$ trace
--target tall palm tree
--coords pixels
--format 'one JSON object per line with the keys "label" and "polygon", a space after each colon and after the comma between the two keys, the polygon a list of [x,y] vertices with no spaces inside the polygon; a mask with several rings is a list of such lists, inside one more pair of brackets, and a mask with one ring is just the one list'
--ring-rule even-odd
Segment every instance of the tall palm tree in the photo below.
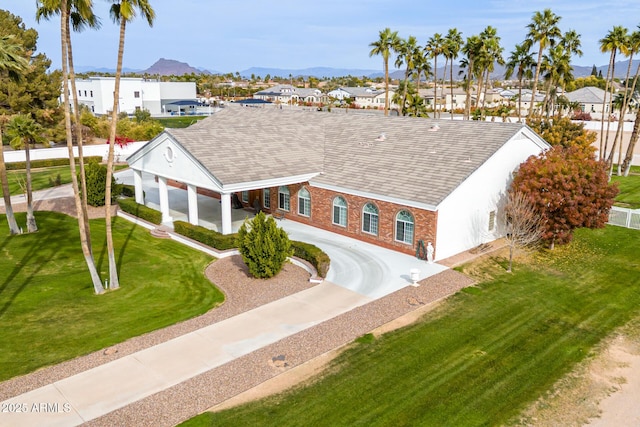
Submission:
{"label": "tall palm tree", "polygon": [[484,85],[484,94],[482,102],[482,112],[484,109],[487,90],[489,85],[490,73],[494,71],[496,62],[500,65],[504,65],[505,62],[502,56],[503,49],[500,45],[500,39],[495,28],[488,26],[483,31],[480,36],[482,40],[482,55],[479,64],[481,71],[480,77],[484,76],[486,81]]}
{"label": "tall palm tree", "polygon": [[454,111],[453,77],[453,62],[458,56],[464,42],[462,38],[462,33],[457,30],[457,28],[452,28],[448,30],[447,35],[445,39],[445,47],[444,52],[445,56],[449,59],[450,63],[450,80],[451,102],[452,103],[450,111],[451,115],[451,120],[453,120]]}
{"label": "tall palm tree", "polygon": [[11,146],[15,149],[25,149],[26,187],[27,211],[27,231],[30,233],[38,231],[33,209],[33,202],[31,168],[30,149],[31,145],[44,140],[42,136],[43,131],[42,127],[29,116],[24,114],[20,114],[13,117],[7,126],[7,135],[9,136]]}
{"label": "tall palm tree", "polygon": [[534,59],[527,42],[521,44],[517,44],[511,53],[506,63],[505,75],[505,79],[510,79],[515,71],[519,82],[518,95],[518,120],[521,121],[522,92],[523,80],[526,78],[531,79],[533,75],[533,69],[535,65]]}
{"label": "tall palm tree", "polygon": [[433,70],[434,92],[434,118],[439,118],[439,113],[437,103],[437,80],[438,76],[437,63],[438,56],[442,55],[444,46],[445,40],[440,33],[435,33],[427,42],[425,48],[425,52],[433,59],[434,63]]}
{"label": "tall palm tree", "polygon": [[531,23],[527,25],[528,31],[527,38],[532,45],[538,43],[539,50],[536,65],[536,69],[533,82],[531,104],[527,118],[531,118],[534,110],[533,105],[535,99],[542,60],[543,51],[549,46],[554,46],[557,38],[561,37],[561,32],[558,26],[561,17],[556,15],[549,9],[546,9],[542,12],[538,11],[534,13]]}
{"label": "tall palm tree", "polygon": [[397,31],[391,31],[388,27],[379,32],[379,39],[369,45],[372,48],[369,54],[370,57],[376,55],[381,55],[383,59],[385,88],[385,102],[384,115],[388,117],[389,111],[389,58],[392,51],[396,53],[400,46],[400,40]]}
{"label": "tall palm tree", "polygon": [[[622,26],[615,26],[607,34],[604,38],[599,41],[600,45],[600,49],[602,53],[610,52],[610,58],[605,85],[605,90],[603,104],[603,119],[601,123],[600,148],[599,156],[601,160],[606,159],[609,132],[612,110],[613,97],[610,91],[610,81],[612,84],[615,73],[615,61],[616,55],[619,50],[623,53],[626,53],[628,44],[628,29]],[[604,113],[607,112],[607,122],[606,137],[604,127]],[[609,101],[607,105],[607,96],[609,96]]]}
{"label": "tall palm tree", "polygon": [[399,69],[404,63],[405,67],[404,84],[403,88],[401,102],[397,104],[400,105],[400,114],[403,115],[403,112],[407,94],[407,83],[411,74],[415,69],[417,60],[416,53],[419,53],[418,48],[417,40],[414,36],[410,36],[405,40],[400,38],[398,49],[398,54],[395,65]]}
{"label": "tall palm tree", "polygon": [[461,68],[466,68],[467,72],[466,78],[465,117],[465,119],[469,121],[471,108],[471,90],[474,76],[477,66],[475,62],[479,57],[482,44],[480,37],[478,35],[474,35],[467,38],[465,45],[460,50],[465,54],[466,58],[461,63]]}
{"label": "tall palm tree", "polygon": [[[20,79],[21,75],[28,67],[28,62],[24,50],[21,45],[15,42],[14,36],[10,35],[0,36],[0,76],[7,76],[12,79],[16,80]],[[20,233],[13,211],[10,196],[10,192],[4,157],[4,151],[1,143],[2,137],[3,114],[0,110],[0,178],[5,206],[5,210],[10,233],[12,235]]]}
{"label": "tall palm tree", "polygon": [[[104,289],[97,271],[89,242],[87,239],[88,234],[86,229],[81,199],[79,195],[79,188],[75,165],[70,107],[69,96],[69,90],[63,90],[63,105],[65,125],[65,133],[68,151],[70,166],[72,185],[78,220],[79,231],[82,251],[90,274],[95,293],[100,294],[104,293]],[[62,82],[68,82],[69,77],[68,68],[68,23],[69,9],[68,0],[61,0],[60,8],[61,30],[61,55],[62,77]]]}
{"label": "tall palm tree", "polygon": [[[624,176],[628,176],[635,147],[635,145],[638,139],[638,135],[640,131],[640,111],[636,110],[636,117],[632,134],[630,141],[627,147],[627,151],[623,162],[620,168]],[[640,64],[639,63],[631,87],[634,92],[640,75]],[[637,40],[640,45],[640,31],[634,31],[630,37],[633,41],[634,46]],[[640,29],[640,26],[637,27]]]}
{"label": "tall palm tree", "polygon": [[[610,156],[610,175],[612,175],[613,161],[613,157],[616,145],[619,147],[618,155],[617,172],[618,176],[622,175],[622,139],[624,119],[626,113],[631,99],[633,98],[633,91],[630,91],[629,86],[630,76],[633,58],[640,48],[640,31],[635,31],[627,37],[627,45],[625,49],[626,55],[628,58],[628,65],[625,80],[625,85],[618,123],[616,133],[614,138],[612,150]],[[637,81],[634,77],[634,83],[632,87],[634,88]],[[638,74],[636,72],[636,79]]]}
{"label": "tall palm tree", "polygon": [[544,55],[541,69],[544,73],[544,78],[547,83],[546,93],[544,98],[542,112],[546,112],[548,119],[551,111],[554,111],[554,101],[557,91],[558,86],[566,87],[566,82],[573,80],[572,68],[570,64],[570,56],[562,46],[558,45],[549,49],[549,53]]}
{"label": "tall palm tree", "polygon": [[114,22],[119,23],[120,27],[119,44],[115,79],[114,98],[111,121],[107,166],[107,170],[105,194],[105,214],[107,249],[109,265],[110,289],[119,289],[119,281],[112,234],[112,225],[111,208],[112,190],[111,186],[113,173],[114,152],[120,88],[120,83],[122,72],[122,67],[126,29],[127,23],[133,20],[138,12],[146,20],[149,26],[152,26],[155,18],[155,12],[151,6],[149,0],[119,0],[113,4],[110,10],[110,14]]}

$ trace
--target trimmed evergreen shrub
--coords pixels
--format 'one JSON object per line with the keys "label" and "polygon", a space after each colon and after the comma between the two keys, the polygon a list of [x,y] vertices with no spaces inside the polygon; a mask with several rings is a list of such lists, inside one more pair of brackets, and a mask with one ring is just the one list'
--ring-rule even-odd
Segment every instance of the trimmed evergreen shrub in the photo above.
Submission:
{"label": "trimmed evergreen shrub", "polygon": [[118,199],[118,205],[123,211],[154,224],[161,224],[162,220],[162,216],[161,212],[143,205],[136,203],[134,199],[128,198],[124,199]]}
{"label": "trimmed evergreen shrub", "polygon": [[312,264],[316,269],[320,277],[325,278],[330,266],[330,259],[328,255],[315,245],[298,241],[291,241],[291,246],[293,249],[293,255],[297,257],[305,260]]}
{"label": "trimmed evergreen shrub", "polygon": [[[31,160],[31,168],[34,169],[47,167],[60,166],[69,166],[69,160],[64,158],[58,158],[56,159],[49,159]],[[19,170],[26,169],[26,162],[12,162],[10,163],[6,163],[6,170]],[[102,162],[102,156],[91,156],[84,158],[85,164],[93,161],[98,162]],[[76,157],[76,164],[79,163]]]}
{"label": "trimmed evergreen shrub", "polygon": [[201,226],[195,225],[182,221],[174,221],[174,231],[179,234],[199,242],[216,249],[221,250],[233,249],[237,247],[236,243],[237,235],[236,233],[227,235],[224,235],[218,232]]}
{"label": "trimmed evergreen shrub", "polygon": [[120,184],[119,187],[120,191],[118,193],[123,196],[126,197],[135,197],[135,186],[133,185]]}
{"label": "trimmed evergreen shrub", "polygon": [[281,269],[288,257],[292,255],[291,243],[286,232],[282,229],[278,227],[273,217],[267,217],[263,212],[259,212],[252,220],[246,219],[238,232],[238,248],[251,275],[258,278],[269,278],[275,276]]}

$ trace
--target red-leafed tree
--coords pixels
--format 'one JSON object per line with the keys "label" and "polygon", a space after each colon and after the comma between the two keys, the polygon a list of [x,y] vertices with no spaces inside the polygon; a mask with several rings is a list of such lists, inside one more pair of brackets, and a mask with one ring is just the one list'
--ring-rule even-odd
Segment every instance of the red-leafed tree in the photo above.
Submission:
{"label": "red-leafed tree", "polygon": [[603,227],[607,221],[609,211],[618,192],[617,186],[609,183],[606,165],[596,160],[593,149],[576,146],[570,147],[555,146],[538,156],[533,156],[521,164],[512,184],[512,190],[524,193],[534,205],[544,221],[543,239],[552,249],[555,243],[562,244],[570,241],[574,229],[582,227],[595,228]]}

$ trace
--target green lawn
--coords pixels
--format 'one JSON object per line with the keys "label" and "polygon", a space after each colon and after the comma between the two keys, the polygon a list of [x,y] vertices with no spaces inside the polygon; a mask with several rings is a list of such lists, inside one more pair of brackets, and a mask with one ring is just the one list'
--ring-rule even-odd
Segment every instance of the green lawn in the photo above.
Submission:
{"label": "green lawn", "polygon": [[[206,312],[224,299],[222,293],[204,277],[203,271],[213,258],[174,242],[151,237],[147,231],[119,218],[114,219],[114,239],[121,280],[121,289],[98,296],[94,294],[80,246],[76,219],[61,214],[49,212],[35,212],[39,229],[37,233],[8,237],[5,215],[0,216],[0,226],[5,227],[0,235],[0,374],[0,381],[112,345],[143,333],[161,328]],[[107,278],[108,264],[104,239],[104,220],[91,221],[95,259],[102,277]],[[24,214],[17,214],[18,222],[25,223]]]}
{"label": "green lawn", "polygon": [[326,376],[314,383],[265,400],[215,414],[206,413],[185,423],[189,426],[226,426],[249,425],[272,426],[477,426],[513,424],[524,408],[551,387],[554,382],[572,370],[576,363],[589,356],[595,345],[614,330],[640,314],[640,232],[611,226],[598,230],[579,230],[572,244],[539,255],[528,265],[516,265],[514,274],[504,273],[504,259],[487,260],[465,268],[492,278],[456,294],[416,324],[388,334],[370,343],[358,342],[336,360]]}
{"label": "green lawn", "polygon": [[175,116],[171,117],[153,118],[162,124],[166,128],[186,128],[200,120],[204,119],[209,116]]}
{"label": "green lawn", "polygon": [[636,209],[640,209],[640,167],[633,166],[628,177],[619,177],[614,174],[612,177],[612,182],[617,182],[621,193],[616,197],[616,205]]}
{"label": "green lawn", "polygon": [[[67,184],[71,182],[71,175],[69,166],[56,166],[54,167],[32,169],[32,185],[33,191],[36,191],[52,187],[52,183],[56,180],[57,176],[60,175],[60,184]],[[24,186],[26,174],[25,170],[11,170],[7,172],[10,188],[10,194],[13,195],[24,194],[24,191],[21,187],[21,182]],[[3,195],[2,190],[0,187],[0,195]]]}

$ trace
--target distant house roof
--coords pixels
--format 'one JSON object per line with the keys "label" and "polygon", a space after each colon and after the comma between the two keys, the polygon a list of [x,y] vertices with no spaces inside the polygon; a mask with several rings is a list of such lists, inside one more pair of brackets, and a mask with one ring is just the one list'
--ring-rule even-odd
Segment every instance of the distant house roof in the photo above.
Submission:
{"label": "distant house roof", "polygon": [[587,104],[602,104],[604,100],[605,91],[599,88],[595,87],[583,87],[583,88],[570,92],[566,93],[566,97],[571,102],[577,102]]}
{"label": "distant house roof", "polygon": [[243,108],[230,106],[186,129],[172,129],[164,131],[185,148],[224,185],[281,178],[286,176],[317,174],[310,181],[311,185],[369,194],[414,202],[435,207],[511,139],[528,138],[543,147],[547,145],[524,124],[472,121],[456,121],[357,114],[338,114],[271,108]]}
{"label": "distant house roof", "polygon": [[167,103],[166,105],[185,106],[201,105],[200,104],[202,103],[200,101],[194,100],[177,100],[179,101],[175,101]]}
{"label": "distant house roof", "polygon": [[245,99],[234,101],[232,102],[244,105],[255,105],[272,104],[272,102],[267,100],[262,99],[248,98],[249,99]]}

